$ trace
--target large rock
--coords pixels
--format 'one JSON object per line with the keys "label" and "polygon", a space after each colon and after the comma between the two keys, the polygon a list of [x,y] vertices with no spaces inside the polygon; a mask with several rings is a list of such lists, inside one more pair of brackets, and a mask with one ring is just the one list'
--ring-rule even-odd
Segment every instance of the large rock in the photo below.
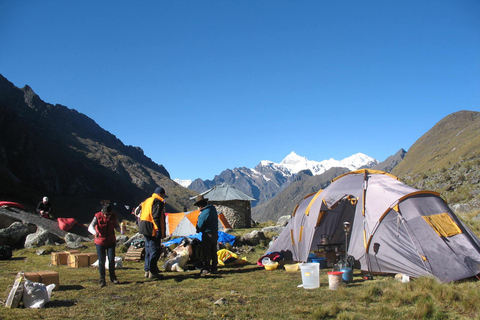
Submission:
{"label": "large rock", "polygon": [[126,241],[129,241],[128,236],[124,235],[118,235],[120,236],[116,236],[116,246],[118,247],[128,242]]}
{"label": "large rock", "polygon": [[284,226],[276,225],[278,226],[274,226],[266,227],[262,228],[262,232],[269,232],[279,234],[285,229],[285,226]]}
{"label": "large rock", "polygon": [[251,232],[247,234],[246,234],[241,238],[241,242],[247,245],[255,246],[256,245],[260,244],[262,240],[266,240],[266,238],[263,231],[261,231],[255,230]]}
{"label": "large rock", "polygon": [[30,248],[39,247],[45,245],[53,245],[57,242],[63,242],[63,240],[56,235],[48,231],[41,228],[38,228],[36,233],[28,235],[25,241],[24,247],[26,248]]}
{"label": "large rock", "polygon": [[26,236],[30,233],[30,229],[25,225],[20,222],[13,222],[9,227],[2,229],[0,229],[0,245],[4,245],[15,246]]}
{"label": "large rock", "polygon": [[279,218],[277,222],[277,226],[286,226],[290,220],[291,219],[291,215],[284,215]]}

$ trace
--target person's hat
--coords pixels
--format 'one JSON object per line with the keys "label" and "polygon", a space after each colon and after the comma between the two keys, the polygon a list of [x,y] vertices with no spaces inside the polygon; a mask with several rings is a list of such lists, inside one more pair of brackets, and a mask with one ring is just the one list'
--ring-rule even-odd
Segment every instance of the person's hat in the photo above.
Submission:
{"label": "person's hat", "polygon": [[43,197],[43,201],[46,202],[48,202],[49,198],[48,200],[48,197],[44,196],[46,197]]}
{"label": "person's hat", "polygon": [[208,198],[204,198],[203,195],[198,195],[195,200],[194,206],[197,206],[201,204],[206,204],[208,200]]}
{"label": "person's hat", "polygon": [[162,194],[165,195],[165,193],[166,193],[164,188],[160,187],[158,187],[156,188],[154,193],[158,194],[158,195]]}

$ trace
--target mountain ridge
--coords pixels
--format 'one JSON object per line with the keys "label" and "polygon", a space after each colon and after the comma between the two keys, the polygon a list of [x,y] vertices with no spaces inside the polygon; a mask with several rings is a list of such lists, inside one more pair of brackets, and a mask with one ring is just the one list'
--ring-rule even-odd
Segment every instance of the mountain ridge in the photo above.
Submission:
{"label": "mountain ridge", "polygon": [[130,207],[137,205],[152,193],[157,185],[164,187],[169,193],[168,209],[175,211],[182,211],[184,206],[191,204],[189,198],[196,193],[180,186],[171,180],[168,171],[145,156],[141,148],[125,145],[111,133],[101,128],[94,120],[83,114],[59,104],[53,105],[45,102],[27,85],[19,89],[0,74],[0,198],[22,203],[30,210],[34,209],[41,198],[46,195],[51,199],[58,216],[71,216],[80,221],[88,221],[99,208],[101,199],[107,199],[118,204],[117,211],[126,217],[131,217],[130,212],[123,205]]}

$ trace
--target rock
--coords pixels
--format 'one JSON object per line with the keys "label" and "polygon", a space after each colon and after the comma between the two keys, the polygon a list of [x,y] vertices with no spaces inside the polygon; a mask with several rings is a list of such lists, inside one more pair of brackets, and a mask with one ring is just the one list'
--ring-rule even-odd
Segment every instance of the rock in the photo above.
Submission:
{"label": "rock", "polygon": [[287,215],[283,216],[279,217],[279,218],[277,222],[277,226],[286,226],[290,220],[291,219],[291,215]]}
{"label": "rock", "polygon": [[83,246],[81,243],[81,242],[83,238],[80,236],[75,234],[69,233],[68,232],[65,236],[65,240],[67,248],[76,249],[83,247]]}
{"label": "rock", "polygon": [[116,237],[116,246],[118,247],[128,242],[129,241],[128,236],[124,235],[120,235]]}
{"label": "rock", "polygon": [[225,298],[221,298],[215,302],[214,305],[226,305],[227,303],[227,299]]}
{"label": "rock", "polygon": [[138,233],[137,233],[129,239],[123,244],[128,247],[129,247],[134,240],[139,239],[144,239],[144,236],[142,234]]}
{"label": "rock", "polygon": [[28,227],[23,224],[20,222],[14,222],[8,227],[0,230],[0,245],[5,245],[14,246],[18,243],[26,236],[30,233],[31,233]]}
{"label": "rock", "polygon": [[269,232],[279,234],[285,229],[285,226],[281,226],[277,225],[277,226],[266,227],[262,228],[262,232]]}
{"label": "rock", "polygon": [[61,242],[60,238],[54,234],[48,231],[41,228],[38,228],[36,233],[31,234],[27,235],[24,246],[26,248],[30,248],[39,247],[45,245],[55,245],[56,242]]}
{"label": "rock", "polygon": [[241,238],[241,242],[248,245],[254,246],[260,244],[260,243],[262,240],[266,240],[266,238],[263,231],[262,231],[255,230],[245,235]]}

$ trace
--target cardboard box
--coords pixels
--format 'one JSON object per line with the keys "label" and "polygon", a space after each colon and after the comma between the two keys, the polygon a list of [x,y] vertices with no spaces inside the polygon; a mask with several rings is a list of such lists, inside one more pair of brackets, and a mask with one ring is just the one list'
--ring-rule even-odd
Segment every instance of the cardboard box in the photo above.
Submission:
{"label": "cardboard box", "polygon": [[36,282],[41,283],[41,278],[38,272],[24,272],[24,274],[25,278],[33,282]]}
{"label": "cardboard box", "polygon": [[89,257],[87,254],[79,253],[77,254],[70,254],[68,257],[68,267],[74,268],[87,267],[89,266]]}
{"label": "cardboard box", "polygon": [[66,252],[52,252],[51,255],[51,264],[54,265],[67,265],[68,263],[68,253]]}
{"label": "cardboard box", "polygon": [[53,283],[55,286],[54,290],[58,290],[60,285],[59,284],[59,276],[58,272],[52,271],[39,271],[38,274],[40,275],[41,283],[48,285]]}
{"label": "cardboard box", "polygon": [[97,253],[86,253],[87,256],[88,254],[88,262],[89,266],[96,262],[98,259]]}
{"label": "cardboard box", "polygon": [[40,271],[38,272],[25,272],[24,274],[25,278],[33,282],[44,283],[42,284],[48,285],[54,283],[55,285],[54,291],[59,289],[59,276],[58,272],[52,271]]}

